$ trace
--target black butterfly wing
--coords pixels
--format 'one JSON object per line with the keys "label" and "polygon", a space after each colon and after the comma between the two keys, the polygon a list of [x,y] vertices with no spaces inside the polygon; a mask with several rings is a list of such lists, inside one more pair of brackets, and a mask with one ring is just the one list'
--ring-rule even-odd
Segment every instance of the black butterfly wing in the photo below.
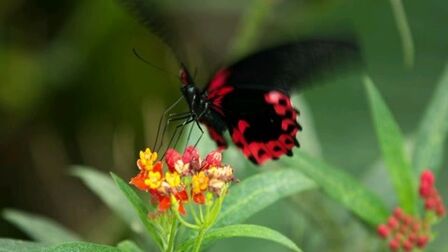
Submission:
{"label": "black butterfly wing", "polygon": [[[257,164],[261,164],[270,159],[277,159],[283,155],[292,155],[292,149],[299,144],[296,139],[296,134],[302,129],[297,121],[298,112],[291,103],[289,92],[292,86],[302,88],[308,85],[315,77],[321,77],[324,72],[334,70],[345,59],[354,59],[358,57],[356,47],[349,43],[342,42],[320,41],[314,40],[285,45],[261,51],[217,72],[206,88],[207,96],[212,105],[212,110],[225,122],[233,141],[251,161]],[[222,148],[222,129],[220,133],[215,130],[211,136]],[[209,124],[207,128],[213,128]]]}
{"label": "black butterfly wing", "polygon": [[306,86],[312,82],[317,78],[321,78],[340,70],[341,66],[345,66],[359,62],[360,54],[356,44],[352,42],[342,41],[308,40],[284,45],[263,50],[239,61],[227,68],[231,73],[228,78],[226,84],[232,86],[245,87],[257,89],[280,89],[288,92],[293,87],[300,89]]}

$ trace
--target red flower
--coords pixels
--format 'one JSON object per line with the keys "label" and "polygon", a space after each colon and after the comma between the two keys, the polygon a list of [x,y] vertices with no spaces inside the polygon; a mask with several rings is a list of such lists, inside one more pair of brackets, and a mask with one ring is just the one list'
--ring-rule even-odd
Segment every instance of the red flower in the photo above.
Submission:
{"label": "red flower", "polygon": [[205,204],[205,197],[203,193],[196,193],[198,194],[193,194],[193,198],[194,202],[196,202],[198,204]]}
{"label": "red flower", "polygon": [[183,163],[190,163],[190,162],[199,160],[199,153],[197,149],[193,146],[188,146],[185,150],[183,154],[182,159]]}
{"label": "red flower", "polygon": [[222,155],[220,151],[213,151],[208,154],[203,162],[202,167],[203,169],[207,169],[214,166],[220,166],[221,164],[222,159]]}
{"label": "red flower", "polygon": [[182,160],[182,158],[180,154],[175,150],[170,148],[166,151],[165,158],[166,163],[170,172],[172,172],[176,171],[175,166],[176,163],[180,160]]}
{"label": "red flower", "polygon": [[164,196],[159,202],[158,206],[158,210],[162,212],[163,212],[169,209],[171,205],[171,201],[169,196]]}
{"label": "red flower", "polygon": [[140,190],[144,191],[148,190],[148,187],[144,182],[146,178],[147,174],[146,174],[147,172],[143,170],[141,172],[136,175],[136,176],[131,179],[129,183],[133,185],[139,189]]}

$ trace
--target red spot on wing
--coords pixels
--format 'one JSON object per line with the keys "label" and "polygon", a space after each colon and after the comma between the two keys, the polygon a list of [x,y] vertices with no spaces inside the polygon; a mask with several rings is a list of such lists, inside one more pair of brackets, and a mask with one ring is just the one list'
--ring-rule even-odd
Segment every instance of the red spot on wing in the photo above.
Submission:
{"label": "red spot on wing", "polygon": [[216,143],[218,147],[218,150],[222,150],[227,148],[228,146],[228,145],[222,134],[221,134],[218,132],[212,127],[208,125],[206,125],[208,131],[210,136]]}

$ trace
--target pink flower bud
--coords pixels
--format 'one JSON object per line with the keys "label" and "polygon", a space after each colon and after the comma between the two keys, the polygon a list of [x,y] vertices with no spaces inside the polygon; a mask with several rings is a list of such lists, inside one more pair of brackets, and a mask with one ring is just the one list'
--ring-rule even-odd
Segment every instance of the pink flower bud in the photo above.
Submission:
{"label": "pink flower bud", "polygon": [[389,235],[390,231],[390,229],[384,224],[380,224],[377,229],[377,233],[383,238],[385,238]]}
{"label": "pink flower bud", "polygon": [[389,244],[389,248],[393,251],[397,251],[400,247],[400,241],[397,239],[393,239],[391,240],[390,240]]}
{"label": "pink flower bud", "polygon": [[421,184],[426,184],[430,187],[432,187],[434,185],[435,179],[433,174],[431,170],[426,169],[421,173],[420,180]]}
{"label": "pink flower bud", "polygon": [[399,226],[399,222],[398,221],[395,217],[391,216],[390,218],[389,216],[388,222],[389,223],[387,223],[390,229],[395,229]]}
{"label": "pink flower bud", "polygon": [[421,248],[425,247],[429,239],[428,236],[422,235],[423,236],[419,236],[417,239],[417,242],[416,243],[419,248]]}

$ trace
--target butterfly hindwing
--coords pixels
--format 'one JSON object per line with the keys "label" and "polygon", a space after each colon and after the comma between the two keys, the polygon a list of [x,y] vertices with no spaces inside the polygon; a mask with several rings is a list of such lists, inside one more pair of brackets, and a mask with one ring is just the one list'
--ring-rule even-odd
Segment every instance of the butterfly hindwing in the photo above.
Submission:
{"label": "butterfly hindwing", "polygon": [[243,154],[256,164],[261,164],[270,159],[277,159],[283,155],[292,155],[292,150],[294,146],[299,146],[295,136],[301,128],[297,121],[297,112],[292,105],[288,94],[281,91],[273,90],[269,91],[245,89],[236,89],[223,99],[222,106],[225,113],[225,119],[233,142],[242,150]]}
{"label": "butterfly hindwing", "polygon": [[[245,156],[256,164],[261,164],[270,159],[277,159],[283,155],[292,155],[293,146],[299,146],[296,136],[301,127],[297,120],[298,112],[291,103],[289,92],[293,86],[300,88],[305,87],[315,76],[319,76],[320,72],[335,68],[337,63],[343,58],[355,58],[356,50],[350,43],[325,41],[304,41],[277,47],[259,52],[217,72],[206,88],[207,98],[212,104],[212,110],[225,122],[233,141],[242,151]],[[221,146],[216,139],[222,139],[222,133],[211,137]],[[213,128],[212,124],[209,128]]]}

